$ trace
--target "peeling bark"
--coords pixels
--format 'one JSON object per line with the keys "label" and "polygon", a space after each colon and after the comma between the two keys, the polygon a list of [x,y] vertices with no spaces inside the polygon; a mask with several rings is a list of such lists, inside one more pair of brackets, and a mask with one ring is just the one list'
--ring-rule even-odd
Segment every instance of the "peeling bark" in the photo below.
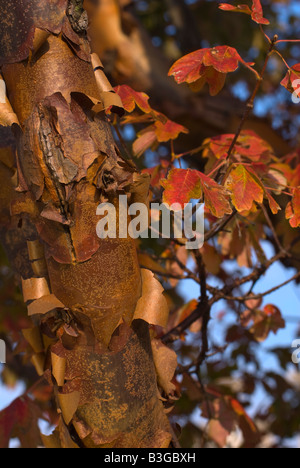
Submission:
{"label": "peeling bark", "polygon": [[10,104],[17,118],[12,121],[17,143],[17,162],[18,183],[9,192],[11,204],[11,233],[17,224],[27,245],[26,263],[30,262],[32,274],[21,264],[17,266],[23,279],[24,299],[35,326],[25,334],[34,351],[33,360],[40,375],[44,375],[54,387],[61,420],[53,436],[42,438],[47,447],[168,447],[172,438],[168,420],[165,414],[159,393],[149,334],[148,317],[154,325],[165,321],[167,310],[160,290],[154,295],[158,303],[151,304],[151,314],[147,314],[147,300],[139,304],[137,317],[135,311],[142,294],[142,278],[134,241],[130,239],[99,240],[96,233],[96,209],[103,199],[116,205],[120,193],[135,198],[131,191],[139,175],[129,162],[122,159],[114,142],[104,110],[108,106],[119,112],[121,105],[106,79],[101,65],[93,66],[86,33],[87,20],[81,1],[51,0],[0,0],[1,8],[7,16],[1,18],[0,61]]}

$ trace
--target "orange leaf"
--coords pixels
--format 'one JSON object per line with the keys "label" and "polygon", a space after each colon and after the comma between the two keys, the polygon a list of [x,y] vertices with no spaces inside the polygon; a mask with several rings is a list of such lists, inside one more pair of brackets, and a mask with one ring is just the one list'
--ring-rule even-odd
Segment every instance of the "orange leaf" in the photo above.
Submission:
{"label": "orange leaf", "polygon": [[281,209],[280,205],[278,204],[274,198],[273,198],[268,190],[267,189],[265,193],[268,200],[269,204],[271,210],[274,215],[278,213]]}
{"label": "orange leaf", "polygon": [[[140,157],[146,150],[159,143],[166,142],[177,139],[180,133],[188,133],[188,130],[184,127],[168,119],[165,121],[157,120],[154,124],[147,127],[138,133],[138,137],[133,144],[133,150],[136,157]],[[158,113],[157,118],[160,116],[165,117]]]}
{"label": "orange leaf", "polygon": [[170,205],[177,203],[183,207],[185,203],[189,203],[191,199],[200,199],[203,193],[206,206],[214,216],[221,218],[226,214],[231,214],[232,211],[227,197],[227,193],[223,186],[219,185],[215,181],[199,171],[187,169],[172,169],[169,174],[168,179],[162,181],[161,184],[165,189],[163,197],[164,202]]}
{"label": "orange leaf", "polygon": [[286,219],[290,220],[290,223],[291,227],[296,228],[300,226],[300,187],[299,187],[295,189],[292,201],[288,203],[287,207],[286,208]]}
{"label": "orange leaf", "polygon": [[189,203],[191,199],[200,199],[202,195],[202,189],[201,182],[198,175],[198,171],[194,170],[186,169],[172,169],[169,173],[168,178],[161,181],[161,184],[165,190],[163,196],[163,201],[170,206],[177,203],[184,207],[184,204]]}
{"label": "orange leaf", "polygon": [[243,165],[239,165],[231,171],[226,184],[227,189],[231,192],[232,201],[235,207],[239,212],[246,211],[250,211],[253,207],[254,203],[256,202],[261,204],[263,202],[264,194],[264,190],[260,183],[256,179]]}
{"label": "orange leaf", "polygon": [[130,86],[126,85],[121,85],[114,88],[115,92],[119,95],[122,101],[125,110],[130,113],[133,112],[137,105],[144,113],[150,113],[152,109],[151,108],[148,102],[149,101],[149,97],[146,93],[134,91]]}
{"label": "orange leaf", "polygon": [[156,128],[155,132],[157,139],[158,142],[168,142],[169,140],[173,140],[177,139],[180,133],[184,133],[186,134],[190,132],[184,127],[168,119],[166,123],[159,121],[159,120],[155,122],[155,126]]}

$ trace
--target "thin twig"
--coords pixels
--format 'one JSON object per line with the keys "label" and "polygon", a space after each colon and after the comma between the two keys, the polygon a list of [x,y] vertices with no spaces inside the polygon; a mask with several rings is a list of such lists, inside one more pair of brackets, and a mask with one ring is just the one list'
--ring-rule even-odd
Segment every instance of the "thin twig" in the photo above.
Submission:
{"label": "thin twig", "polygon": [[253,300],[258,300],[263,298],[273,293],[287,285],[294,281],[295,281],[300,278],[300,272],[296,273],[293,277],[277,286],[263,293],[261,293],[253,295],[253,294],[246,296],[224,296],[223,298],[227,300],[241,302],[245,302],[250,299]]}
{"label": "thin twig", "polygon": [[224,219],[219,223],[214,226],[210,231],[206,233],[204,237],[204,241],[207,242],[217,235],[219,233],[224,230],[224,229],[228,224],[235,216],[237,213],[237,212],[234,208],[234,211],[229,216]]}
{"label": "thin twig", "polygon": [[246,109],[243,116],[241,120],[237,131],[233,139],[227,154],[227,160],[229,159],[233,151],[246,122],[247,121],[254,106],[254,102],[264,77],[270,57],[273,51],[275,46],[278,39],[277,34],[270,43],[269,50],[262,69],[253,92],[247,104]]}
{"label": "thin twig", "polygon": [[260,205],[260,206],[263,212],[264,216],[271,231],[275,242],[279,250],[280,251],[284,253],[287,257],[291,257],[291,254],[286,251],[282,245],[279,239],[275,229],[271,220],[268,212],[264,204]]}

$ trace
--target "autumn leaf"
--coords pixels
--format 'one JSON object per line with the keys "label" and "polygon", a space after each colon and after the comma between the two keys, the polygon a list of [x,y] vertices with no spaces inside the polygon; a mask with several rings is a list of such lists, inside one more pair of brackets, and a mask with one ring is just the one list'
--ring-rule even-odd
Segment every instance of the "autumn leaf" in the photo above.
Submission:
{"label": "autumn leaf", "polygon": [[132,147],[134,155],[138,158],[142,156],[144,152],[156,144],[157,144],[157,140],[155,131],[155,127],[154,125],[150,125],[142,130],[137,134],[137,138],[134,142]]}
{"label": "autumn leaf", "polygon": [[200,199],[203,194],[206,206],[214,216],[221,218],[226,214],[231,214],[232,211],[228,199],[226,190],[212,179],[199,171],[187,169],[172,169],[169,174],[168,178],[162,181],[161,184],[165,190],[163,196],[164,203],[166,203],[170,206],[174,204],[178,204],[182,207],[192,199]]}
{"label": "autumn leaf", "polygon": [[34,402],[27,396],[24,395],[13,401],[7,408],[0,412],[0,448],[8,448],[9,442],[11,438],[18,438],[22,444],[22,448],[37,448],[41,441],[40,438],[40,433],[38,425],[38,421],[42,416],[42,412]]}
{"label": "autumn leaf", "polygon": [[135,110],[136,106],[146,114],[151,112],[152,110],[148,102],[150,97],[145,93],[136,91],[127,85],[121,85],[114,88],[115,92],[119,95],[122,101],[125,110],[130,113]]}
{"label": "autumn leaf", "polygon": [[176,203],[182,207],[192,199],[200,199],[202,196],[202,187],[200,179],[198,175],[198,171],[194,170],[186,169],[172,169],[169,173],[168,178],[161,181],[161,185],[165,190],[163,196],[164,203],[166,203],[170,206]]}
{"label": "autumn leaf", "polygon": [[226,188],[230,191],[233,204],[238,212],[246,211],[250,211],[253,207],[256,202],[260,204],[263,202],[264,196],[264,189],[254,176],[242,165],[238,165],[231,171],[229,176],[226,182]]}
{"label": "autumn leaf", "polygon": [[220,5],[219,3],[219,9],[220,9],[224,11],[237,12],[244,13],[250,15],[251,15],[251,10],[249,6],[244,4],[235,6],[230,4],[225,3],[221,3]]}
{"label": "autumn leaf", "polygon": [[[264,140],[252,130],[243,130],[241,133],[237,141],[232,154],[240,161],[245,160],[263,163],[268,163],[274,156],[274,151],[270,144]],[[235,136],[234,134],[225,134],[206,139],[203,143],[204,149],[203,156],[207,158],[213,157],[217,159],[225,159],[227,158],[230,147]]]}
{"label": "autumn leaf", "polygon": [[263,16],[263,11],[260,0],[253,0],[252,3],[252,9],[249,8],[249,6],[244,4],[235,6],[230,4],[225,3],[221,3],[219,6],[220,9],[224,11],[237,12],[244,13],[250,15],[251,15],[253,21],[254,21],[259,24],[263,24],[267,25],[270,24],[269,20],[265,19]]}
{"label": "autumn leaf", "polygon": [[252,19],[259,24],[263,24],[267,25],[270,24],[269,20],[263,17],[263,9],[261,5],[261,1],[259,0],[252,0]]}
{"label": "autumn leaf", "polygon": [[207,432],[210,438],[215,441],[220,448],[224,448],[227,444],[227,437],[238,427],[242,431],[244,438],[244,443],[246,447],[255,447],[259,440],[259,433],[254,423],[240,403],[235,399],[227,395],[223,396],[217,392],[209,390],[208,388],[207,393],[216,397],[211,402],[207,401],[201,404],[203,416],[209,419],[207,428]]}
{"label": "autumn leaf", "polygon": [[143,173],[149,174],[151,177],[151,186],[154,188],[159,186],[160,180],[166,178],[168,170],[169,165],[169,161],[165,160],[161,160],[159,165],[149,168],[144,169],[142,172]]}
{"label": "autumn leaf", "polygon": [[155,132],[157,139],[158,142],[168,142],[168,141],[177,139],[181,132],[186,134],[190,132],[184,127],[168,119],[166,123],[164,123],[160,121],[159,120],[155,122]]}
{"label": "autumn leaf", "polygon": [[285,322],[282,316],[280,310],[275,306],[270,304],[265,306],[263,310],[253,309],[247,310],[242,314],[241,319],[241,323],[243,327],[248,327],[250,326],[249,330],[253,335],[256,341],[261,342],[265,341],[268,337],[271,332],[276,334],[279,329],[285,328]]}
{"label": "autumn leaf", "polygon": [[158,144],[159,143],[166,142],[177,139],[180,133],[188,133],[188,130],[184,127],[168,119],[165,121],[158,120],[153,124],[140,131],[137,135],[138,137],[133,144],[133,151],[136,157],[140,157],[146,150]]}
{"label": "autumn leaf", "polygon": [[291,227],[296,228],[300,226],[300,187],[297,187],[294,192],[292,201],[289,202],[286,208],[286,219],[288,219],[290,223]]}
{"label": "autumn leaf", "polygon": [[270,208],[273,214],[276,215],[281,209],[280,205],[279,205],[270,193],[269,189],[268,191],[267,189],[265,192],[266,197],[268,200]]}
{"label": "autumn leaf", "polygon": [[281,82],[281,85],[286,88],[289,92],[294,93],[295,91],[299,97],[300,79],[300,63],[298,63],[288,70],[288,71],[285,77]]}
{"label": "autumn leaf", "polygon": [[174,76],[175,80],[178,84],[184,83],[193,84],[194,89],[198,90],[207,82],[209,85],[211,94],[216,95],[223,88],[225,81],[225,76],[227,73],[236,71],[238,67],[239,63],[243,63],[246,67],[251,68],[250,65],[241,58],[236,49],[228,46],[219,46],[212,48],[204,48],[191,53],[183,57],[174,63],[169,72],[169,76]]}

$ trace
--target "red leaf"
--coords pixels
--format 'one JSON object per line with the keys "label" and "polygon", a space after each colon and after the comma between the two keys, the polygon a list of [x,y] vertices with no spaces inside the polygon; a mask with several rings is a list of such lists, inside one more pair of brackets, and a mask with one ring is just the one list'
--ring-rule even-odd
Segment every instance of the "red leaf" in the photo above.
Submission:
{"label": "red leaf", "polygon": [[251,10],[248,5],[238,5],[236,6],[225,3],[221,3],[219,6],[220,9],[224,11],[236,12],[245,13],[249,15],[251,15],[252,14]]}
{"label": "red leaf", "polygon": [[222,88],[226,79],[223,75],[237,70],[239,63],[243,63],[245,66],[250,67],[240,56],[235,48],[225,46],[220,46],[212,48],[206,48],[198,50],[187,55],[178,60],[171,68],[169,72],[169,76],[173,76],[178,84],[185,82],[190,84],[197,82],[196,89],[201,88],[206,82],[209,84],[211,94],[217,94]]}
{"label": "red leaf", "polygon": [[267,25],[270,24],[269,20],[265,19],[263,15],[263,9],[261,5],[261,1],[259,0],[252,0],[252,20],[259,24],[263,24]]}
{"label": "red leaf", "polygon": [[297,64],[288,71],[284,79],[282,80],[281,85],[285,87],[286,89],[292,93],[296,92],[300,98],[300,63],[298,64]]}
{"label": "red leaf", "polygon": [[125,110],[130,113],[133,112],[137,105],[144,113],[150,113],[152,109],[151,108],[148,102],[149,100],[149,96],[142,92],[138,92],[134,90],[128,85],[121,85],[114,88],[115,92],[119,95],[122,101]]}
{"label": "red leaf", "polygon": [[220,4],[219,7],[220,9],[225,11],[236,12],[245,13],[249,15],[251,15],[253,21],[254,21],[259,24],[271,24],[268,20],[263,17],[263,11],[260,0],[253,0],[252,3],[252,10],[250,10],[249,6],[244,4],[236,6],[225,3]]}
{"label": "red leaf", "polygon": [[38,419],[42,417],[40,409],[25,395],[15,400],[9,406],[0,412],[0,448],[8,448],[9,442],[11,438],[18,438],[22,444],[22,448],[36,448],[40,442],[38,423]]}
{"label": "red leaf", "polygon": [[[251,130],[244,130],[239,137],[235,146],[233,153],[236,159],[245,159],[256,162],[264,163],[268,163],[274,155],[272,147],[264,140],[254,132]],[[204,143],[205,149],[203,155],[205,157],[209,157],[213,155],[216,159],[224,159],[227,157],[229,149],[235,135],[231,134],[224,134],[205,140]]]}
{"label": "red leaf", "polygon": [[239,165],[231,171],[226,183],[226,187],[231,193],[232,201],[235,207],[239,212],[252,210],[255,203],[256,202],[260,204],[263,202],[264,194],[264,189],[255,177],[242,165]]}
{"label": "red leaf", "polygon": [[170,206],[177,203],[184,207],[184,204],[189,203],[191,199],[200,199],[202,195],[202,190],[201,181],[198,175],[198,171],[189,169],[172,169],[169,174],[167,179],[161,181],[161,184],[165,190],[163,196],[163,201]]}
{"label": "red leaf", "polygon": [[226,214],[231,214],[232,210],[229,203],[226,190],[212,179],[197,170],[174,169],[169,172],[168,179],[162,181],[161,184],[165,189],[163,196],[164,203],[170,205],[177,203],[182,207],[192,199],[200,199],[204,194],[204,199],[206,206],[215,217],[221,218]]}

